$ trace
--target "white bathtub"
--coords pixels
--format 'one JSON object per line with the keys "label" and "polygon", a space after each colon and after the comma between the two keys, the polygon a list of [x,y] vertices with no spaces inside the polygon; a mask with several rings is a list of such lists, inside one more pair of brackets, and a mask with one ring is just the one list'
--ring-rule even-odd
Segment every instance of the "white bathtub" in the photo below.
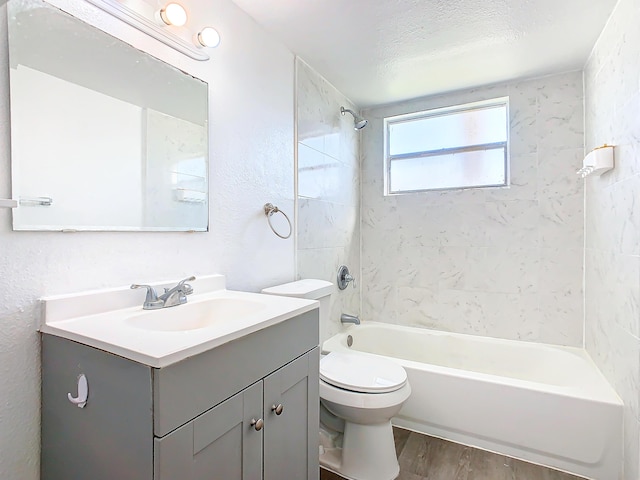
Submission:
{"label": "white bathtub", "polygon": [[[358,351],[392,358],[406,369],[412,390],[411,396],[395,419],[394,424],[416,431],[548,466],[596,480],[619,480],[622,461],[622,402],[601,374],[585,351],[581,349],[458,334],[372,322],[357,326],[353,326],[323,343],[323,351]],[[354,339],[351,348],[347,344],[348,334]]]}

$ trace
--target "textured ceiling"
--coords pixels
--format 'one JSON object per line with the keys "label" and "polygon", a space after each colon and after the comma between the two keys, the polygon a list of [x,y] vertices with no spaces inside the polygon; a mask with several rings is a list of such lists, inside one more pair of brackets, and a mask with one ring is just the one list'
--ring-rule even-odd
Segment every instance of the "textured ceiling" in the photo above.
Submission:
{"label": "textured ceiling", "polygon": [[617,0],[301,0],[232,0],[321,74],[360,107],[375,105],[518,78],[536,76],[582,68]]}

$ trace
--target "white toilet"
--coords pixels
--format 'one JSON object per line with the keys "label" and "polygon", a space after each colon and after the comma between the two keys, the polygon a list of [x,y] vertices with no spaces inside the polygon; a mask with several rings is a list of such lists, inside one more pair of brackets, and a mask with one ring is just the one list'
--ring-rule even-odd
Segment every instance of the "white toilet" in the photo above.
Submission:
{"label": "white toilet", "polygon": [[[320,465],[351,480],[394,480],[399,472],[390,418],[396,415],[411,393],[405,370],[398,364],[377,356],[358,352],[333,352],[322,357],[320,363],[320,383],[319,388],[321,405],[320,418]],[[327,326],[330,305],[329,300],[333,284],[320,280],[301,280],[283,285],[264,289],[264,293],[320,300],[320,317],[321,331]]]}

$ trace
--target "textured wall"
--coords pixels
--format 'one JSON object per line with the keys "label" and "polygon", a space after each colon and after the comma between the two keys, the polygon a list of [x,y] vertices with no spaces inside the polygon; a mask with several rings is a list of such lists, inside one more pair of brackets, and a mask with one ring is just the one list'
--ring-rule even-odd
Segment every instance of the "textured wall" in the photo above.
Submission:
{"label": "textured wall", "polygon": [[606,143],[614,146],[615,166],[613,171],[586,180],[585,255],[585,341],[587,350],[625,403],[625,444],[625,480],[637,480],[640,476],[639,460],[640,440],[640,409],[638,405],[640,388],[640,86],[640,31],[636,22],[640,16],[640,0],[620,0],[587,63],[584,72],[585,98],[585,146],[587,151]]}
{"label": "textured wall", "polygon": [[[294,279],[294,240],[280,240],[270,232],[261,208],[269,200],[290,213],[294,210],[293,123],[294,56],[228,0],[194,0],[182,2],[203,25],[209,23],[219,28],[223,41],[209,62],[195,62],[83,2],[75,0],[59,0],[80,16],[89,19],[111,33],[210,83],[211,175],[210,233],[100,233],[12,232],[11,211],[0,208],[0,478],[8,480],[33,480],[39,478],[39,408],[40,404],[39,345],[36,324],[39,315],[38,298],[42,296],[210,273],[227,274],[229,288],[253,290]],[[10,197],[9,101],[6,20],[6,5],[1,5],[0,14],[0,198]]]}
{"label": "textured wall", "polygon": [[[574,173],[581,165],[583,154],[583,101],[581,72],[576,72],[488,87],[366,110],[371,125],[362,134],[362,312],[364,319],[419,326],[457,332],[578,346],[582,345],[583,184]],[[383,197],[383,117],[499,97],[508,95],[510,99],[511,148],[511,187],[474,189]]]}
{"label": "textured wall", "polygon": [[[356,108],[343,95],[302,61],[298,59],[296,63],[298,126],[298,233],[297,255],[298,273],[299,278],[318,278],[336,283],[337,271],[340,265],[346,264],[354,276],[358,276],[360,268],[359,235],[359,166],[358,147],[359,133],[353,129],[353,117],[349,114],[341,116],[339,107]],[[350,287],[342,292],[335,287],[331,300],[331,311],[329,324],[321,326],[321,342],[341,329],[340,313],[359,314],[359,288]]]}

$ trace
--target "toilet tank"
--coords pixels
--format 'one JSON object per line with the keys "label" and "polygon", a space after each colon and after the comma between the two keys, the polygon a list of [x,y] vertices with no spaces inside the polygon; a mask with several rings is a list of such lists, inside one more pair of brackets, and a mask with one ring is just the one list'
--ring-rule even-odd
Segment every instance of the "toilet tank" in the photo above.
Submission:
{"label": "toilet tank", "polygon": [[329,319],[330,309],[330,297],[333,291],[334,287],[333,283],[327,281],[316,279],[304,279],[263,289],[260,293],[267,294],[316,300],[320,301],[319,313],[319,317],[321,329],[326,326]]}

